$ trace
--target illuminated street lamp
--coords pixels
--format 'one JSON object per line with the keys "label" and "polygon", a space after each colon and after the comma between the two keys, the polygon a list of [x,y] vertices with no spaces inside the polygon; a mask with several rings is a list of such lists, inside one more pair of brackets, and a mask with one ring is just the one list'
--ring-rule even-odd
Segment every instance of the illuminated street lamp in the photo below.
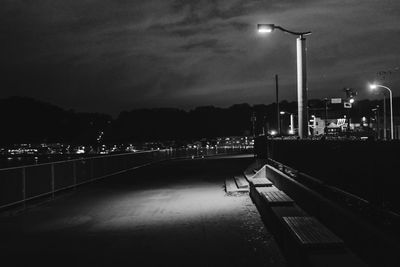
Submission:
{"label": "illuminated street lamp", "polygon": [[393,110],[392,97],[392,93],[391,89],[385,86],[374,83],[375,84],[370,84],[369,86],[371,90],[376,90],[378,88],[383,88],[388,90],[389,92],[390,104],[391,122],[391,137],[392,141],[394,139],[393,122]]}
{"label": "illuminated street lamp", "polygon": [[297,41],[297,81],[298,113],[298,133],[300,138],[306,138],[308,135],[308,126],[307,93],[307,84],[306,61],[306,40],[305,36],[311,34],[311,31],[305,32],[296,32],[288,30],[282,27],[278,26],[274,24],[258,24],[257,27],[259,33],[262,34],[270,33],[277,29],[287,33],[292,34],[298,36]]}
{"label": "illuminated street lamp", "polygon": [[270,33],[275,29],[275,25],[273,24],[259,24],[257,25],[258,29],[258,32],[261,33]]}

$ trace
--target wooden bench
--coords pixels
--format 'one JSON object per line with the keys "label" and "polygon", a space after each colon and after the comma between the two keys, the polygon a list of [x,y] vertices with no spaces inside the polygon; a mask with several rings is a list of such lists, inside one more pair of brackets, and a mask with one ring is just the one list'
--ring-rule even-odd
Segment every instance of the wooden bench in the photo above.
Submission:
{"label": "wooden bench", "polygon": [[267,217],[266,223],[273,233],[277,242],[283,247],[284,234],[287,229],[285,225],[283,218],[286,217],[293,217],[310,216],[294,203],[292,205],[280,206],[274,206],[270,207],[270,211],[266,213],[266,219]]}
{"label": "wooden bench", "polygon": [[333,248],[344,247],[343,241],[322,224],[318,220],[313,217],[305,216],[293,216],[288,217],[283,217],[283,220],[286,224],[290,232],[300,246],[306,248]]}
{"label": "wooden bench", "polygon": [[265,204],[263,204],[264,200],[263,202],[262,196],[263,192],[278,191],[279,191],[279,189],[272,185],[268,187],[257,187],[251,186],[250,189],[250,196],[256,206],[261,214],[265,208]]}
{"label": "wooden bench", "polygon": [[316,252],[318,253],[327,252],[335,254],[341,254],[345,252],[345,247],[343,241],[313,217],[307,216],[290,216],[286,217],[282,217],[283,229],[283,240],[282,244],[283,250],[290,264],[294,266],[311,266],[309,256]]}
{"label": "wooden bench", "polygon": [[272,206],[289,206],[294,204],[294,202],[287,194],[282,191],[278,190],[274,191],[262,191],[261,194],[262,199],[266,202],[267,206],[271,207]]}
{"label": "wooden bench", "polygon": [[255,187],[268,187],[273,185],[273,184],[269,179],[265,178],[254,178],[250,180],[250,184]]}
{"label": "wooden bench", "polygon": [[254,189],[260,196],[266,192],[268,192],[281,191],[278,188],[273,185],[272,186],[266,187],[255,187]]}

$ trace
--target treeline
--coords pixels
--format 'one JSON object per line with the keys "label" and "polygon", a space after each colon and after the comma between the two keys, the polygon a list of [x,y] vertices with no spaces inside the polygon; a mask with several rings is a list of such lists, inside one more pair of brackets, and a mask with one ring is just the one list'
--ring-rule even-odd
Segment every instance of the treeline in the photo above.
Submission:
{"label": "treeline", "polygon": [[12,98],[0,99],[0,121],[1,125],[0,136],[0,143],[3,145],[23,143],[54,143],[58,142],[69,143],[93,143],[97,138],[98,133],[103,129],[109,129],[112,122],[111,116],[105,114],[91,113],[80,113],[69,110],[67,111],[56,106],[29,98],[21,97],[10,97]]}
{"label": "treeline", "polygon": [[[56,106],[29,98],[17,97],[0,99],[0,119],[1,123],[0,140],[2,145],[21,143],[52,143],[56,142],[82,144],[115,143],[173,140],[189,140],[207,137],[229,136],[236,135],[252,135],[254,130],[258,134],[269,129],[276,128],[277,120],[276,104],[251,106],[247,104],[239,104],[226,108],[221,108],[210,106],[199,107],[189,111],[171,108],[139,109],[121,112],[115,120],[107,114],[93,113],[81,113],[70,110],[65,110]],[[352,118],[357,119],[363,116],[373,116],[371,109],[378,104],[383,105],[378,101],[363,100],[358,102],[350,111]],[[309,100],[310,113],[323,118],[325,113],[325,102],[320,100]],[[341,105],[328,105],[329,117],[338,117],[348,114],[348,110]],[[297,102],[281,101],[279,109],[293,113],[297,113]],[[398,106],[400,98],[394,100],[395,114],[399,113]],[[281,116],[282,124],[288,124],[289,116]],[[254,128],[252,118],[255,117]],[[98,141],[101,132],[104,133]]]}

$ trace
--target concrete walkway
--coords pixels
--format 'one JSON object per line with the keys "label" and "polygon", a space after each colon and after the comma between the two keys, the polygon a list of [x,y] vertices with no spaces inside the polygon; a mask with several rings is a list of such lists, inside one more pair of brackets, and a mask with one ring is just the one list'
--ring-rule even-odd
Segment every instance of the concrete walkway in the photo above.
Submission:
{"label": "concrete walkway", "polygon": [[3,266],[189,266],[285,266],[285,262],[271,234],[266,231],[255,207],[247,194],[240,196],[226,196],[223,187],[224,179],[239,173],[253,160],[249,157],[219,157],[218,159],[186,160],[166,163],[144,168],[118,176],[108,178],[100,182],[80,188],[73,193],[59,197],[55,201],[46,203],[14,216],[1,216],[0,224],[2,263],[9,262]]}

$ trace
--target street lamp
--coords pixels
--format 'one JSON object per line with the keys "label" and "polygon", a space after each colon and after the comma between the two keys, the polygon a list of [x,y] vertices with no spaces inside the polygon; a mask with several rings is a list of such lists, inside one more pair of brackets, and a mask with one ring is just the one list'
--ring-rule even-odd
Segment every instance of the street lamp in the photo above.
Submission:
{"label": "street lamp", "polygon": [[392,93],[391,89],[385,86],[374,83],[375,84],[370,84],[369,86],[371,90],[376,90],[378,88],[383,88],[388,90],[389,92],[390,104],[391,122],[391,137],[392,141],[394,139],[393,122],[393,110],[392,97]]}
{"label": "street lamp", "polygon": [[273,24],[259,24],[257,25],[258,29],[258,32],[261,33],[270,33],[275,29],[275,25]]}
{"label": "street lamp", "polygon": [[305,36],[312,34],[310,31],[304,32],[296,32],[288,30],[280,26],[273,24],[258,24],[257,27],[259,33],[263,34],[270,33],[277,29],[290,34],[298,36],[297,41],[297,81],[298,113],[298,133],[300,138],[306,138],[308,135],[308,121],[307,98],[307,84],[306,61],[306,40]]}

